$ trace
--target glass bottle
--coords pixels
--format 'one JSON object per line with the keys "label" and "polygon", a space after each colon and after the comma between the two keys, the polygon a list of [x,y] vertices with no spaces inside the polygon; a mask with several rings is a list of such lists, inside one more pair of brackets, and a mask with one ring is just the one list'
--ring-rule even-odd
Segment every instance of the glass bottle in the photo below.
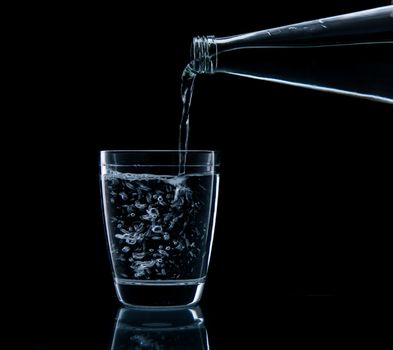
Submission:
{"label": "glass bottle", "polygon": [[225,73],[325,91],[345,94],[387,103],[393,104],[393,5],[285,26],[234,36],[217,38],[210,36],[194,37],[191,52],[192,59],[191,66],[194,71],[201,74]]}

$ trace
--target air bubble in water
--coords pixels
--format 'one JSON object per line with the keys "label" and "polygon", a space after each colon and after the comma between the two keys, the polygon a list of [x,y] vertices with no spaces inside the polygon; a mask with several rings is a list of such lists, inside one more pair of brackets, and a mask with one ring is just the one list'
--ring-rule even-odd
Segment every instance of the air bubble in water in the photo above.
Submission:
{"label": "air bubble in water", "polygon": [[161,233],[163,231],[162,226],[158,225],[154,225],[156,226],[153,226],[152,231],[155,233]]}
{"label": "air bubble in water", "polygon": [[147,193],[146,197],[146,201],[149,203],[151,203],[151,199],[152,197],[151,193]]}
{"label": "air bubble in water", "polygon": [[140,225],[134,225],[134,229],[136,233],[140,233],[143,229],[144,228],[144,224],[142,223],[138,224]]}
{"label": "air bubble in water", "polygon": [[139,209],[144,209],[146,206],[146,204],[142,204],[138,201],[135,202],[135,207]]}
{"label": "air bubble in water", "polygon": [[128,198],[127,194],[124,192],[120,192],[119,195],[121,196],[122,200],[127,200]]}
{"label": "air bubble in water", "polygon": [[144,258],[145,254],[144,252],[133,252],[132,255],[133,258],[136,259],[140,259]]}
{"label": "air bubble in water", "polygon": [[169,255],[165,250],[161,249],[158,250],[158,251],[161,255],[165,256],[169,256]]}
{"label": "air bubble in water", "polygon": [[129,245],[134,245],[136,243],[136,239],[132,238],[130,239],[126,239],[126,243],[131,244]]}
{"label": "air bubble in water", "polygon": [[181,243],[180,243],[174,248],[180,250],[181,251],[186,247]]}
{"label": "air bubble in water", "polygon": [[135,189],[133,185],[129,182],[126,182],[125,185],[132,190],[134,190]]}
{"label": "air bubble in water", "polygon": [[159,211],[155,208],[154,207],[147,210],[148,215],[154,218],[158,216],[159,215]]}
{"label": "air bubble in water", "polygon": [[126,230],[122,228],[120,228],[120,231],[124,233],[125,235],[129,236],[129,231]]}

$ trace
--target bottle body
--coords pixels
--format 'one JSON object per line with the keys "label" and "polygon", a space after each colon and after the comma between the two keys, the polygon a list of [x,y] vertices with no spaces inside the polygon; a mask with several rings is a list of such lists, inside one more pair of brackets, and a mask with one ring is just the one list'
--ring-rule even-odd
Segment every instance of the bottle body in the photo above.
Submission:
{"label": "bottle body", "polygon": [[218,72],[271,81],[321,90],[351,95],[393,104],[393,5],[380,8],[317,20],[251,33],[222,38],[206,37],[198,37],[193,40],[192,58],[195,70],[199,73],[213,74]]}

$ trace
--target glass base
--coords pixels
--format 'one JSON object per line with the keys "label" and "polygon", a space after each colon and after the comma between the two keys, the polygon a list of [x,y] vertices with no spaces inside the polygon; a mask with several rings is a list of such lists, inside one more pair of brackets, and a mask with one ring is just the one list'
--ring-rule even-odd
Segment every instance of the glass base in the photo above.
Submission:
{"label": "glass base", "polygon": [[176,308],[189,307],[196,304],[200,301],[205,283],[203,279],[194,280],[185,282],[179,281],[146,282],[117,279],[115,282],[116,289],[119,300],[125,305],[129,307],[146,308]]}

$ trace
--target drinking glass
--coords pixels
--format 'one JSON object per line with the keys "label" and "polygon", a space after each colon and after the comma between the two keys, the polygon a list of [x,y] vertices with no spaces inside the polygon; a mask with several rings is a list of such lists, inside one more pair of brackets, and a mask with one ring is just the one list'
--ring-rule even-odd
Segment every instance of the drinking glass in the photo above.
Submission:
{"label": "drinking glass", "polygon": [[108,246],[112,265],[114,282],[119,300],[125,305],[140,307],[181,307],[194,305],[200,300],[205,283],[211,252],[215,223],[219,182],[217,153],[213,151],[155,151],[101,151],[101,173],[102,199]]}

